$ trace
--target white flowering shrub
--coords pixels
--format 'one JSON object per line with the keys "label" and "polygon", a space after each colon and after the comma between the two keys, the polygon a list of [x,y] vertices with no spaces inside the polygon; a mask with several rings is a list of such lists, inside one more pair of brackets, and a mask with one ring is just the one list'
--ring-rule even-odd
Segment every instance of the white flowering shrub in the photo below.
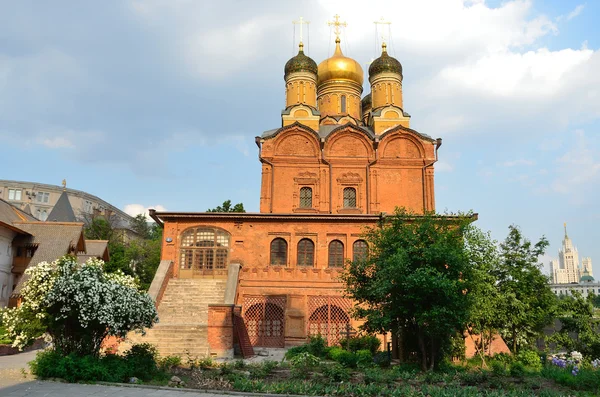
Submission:
{"label": "white flowering shrub", "polygon": [[22,348],[32,340],[26,329],[19,328],[18,324],[34,319],[39,320],[51,338],[55,348],[63,354],[97,355],[103,340],[108,336],[124,337],[129,331],[138,330],[143,331],[145,327],[150,327],[158,320],[155,305],[151,298],[139,289],[134,279],[121,273],[106,274],[103,269],[103,261],[96,259],[89,259],[86,263],[79,265],[74,257],[66,256],[50,264],[43,262],[26,270],[29,277],[22,290],[23,301],[21,307],[4,312],[2,320],[10,335],[15,338],[14,346]]}

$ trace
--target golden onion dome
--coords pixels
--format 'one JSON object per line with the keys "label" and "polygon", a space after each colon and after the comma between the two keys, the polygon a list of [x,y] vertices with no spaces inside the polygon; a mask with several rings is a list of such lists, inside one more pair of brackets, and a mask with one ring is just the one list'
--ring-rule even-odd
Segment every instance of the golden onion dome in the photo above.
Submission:
{"label": "golden onion dome", "polygon": [[336,47],[333,56],[321,62],[318,67],[318,76],[317,80],[319,84],[332,80],[348,80],[356,83],[362,87],[363,81],[363,72],[362,68],[358,62],[343,55],[341,50],[339,37],[336,40]]}

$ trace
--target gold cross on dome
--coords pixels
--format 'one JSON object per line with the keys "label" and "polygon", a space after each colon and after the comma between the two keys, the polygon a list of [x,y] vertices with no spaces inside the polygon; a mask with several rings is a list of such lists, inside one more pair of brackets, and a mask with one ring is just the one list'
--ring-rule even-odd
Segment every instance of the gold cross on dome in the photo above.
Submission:
{"label": "gold cross on dome", "polygon": [[292,21],[294,25],[299,24],[300,26],[300,35],[299,39],[301,44],[303,41],[303,25],[306,24],[308,28],[309,21],[305,21],[302,16],[298,18],[300,19],[296,21]]}
{"label": "gold cross on dome", "polygon": [[66,183],[67,185],[66,179],[63,179],[62,182],[63,189],[67,190],[66,189]]}
{"label": "gold cross on dome", "polygon": [[334,21],[327,22],[328,26],[334,26],[334,32],[336,35],[336,40],[339,40],[341,32],[340,27],[347,27],[347,23],[345,22],[340,22],[339,19],[339,15],[336,14],[334,17]]}

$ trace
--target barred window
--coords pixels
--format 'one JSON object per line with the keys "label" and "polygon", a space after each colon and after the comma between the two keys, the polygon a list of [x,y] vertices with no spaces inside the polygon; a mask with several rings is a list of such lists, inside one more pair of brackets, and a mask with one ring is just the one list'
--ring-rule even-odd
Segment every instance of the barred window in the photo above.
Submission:
{"label": "barred window", "polygon": [[343,204],[344,208],[356,208],[356,189],[351,187],[345,187],[343,191]]}
{"label": "barred window", "polygon": [[302,266],[310,267],[314,266],[314,243],[309,239],[304,239],[300,240],[298,244],[297,265]]}
{"label": "barred window", "polygon": [[302,187],[300,190],[300,208],[312,208],[312,188],[308,187]]}
{"label": "barred window", "polygon": [[271,242],[270,255],[270,265],[287,265],[287,242],[282,238],[276,238]]}
{"label": "barred window", "polygon": [[344,247],[342,242],[338,240],[333,240],[329,245],[329,256],[328,267],[343,267],[344,261]]}
{"label": "barred window", "polygon": [[203,271],[217,269],[225,269],[227,265],[227,260],[229,251],[230,237],[228,233],[220,229],[203,227],[191,228],[184,231],[181,237],[180,265],[181,269],[192,269],[198,271]]}
{"label": "barred window", "polygon": [[366,259],[367,254],[368,250],[368,246],[366,242],[363,240],[358,240],[354,242],[353,247],[353,261],[361,261]]}

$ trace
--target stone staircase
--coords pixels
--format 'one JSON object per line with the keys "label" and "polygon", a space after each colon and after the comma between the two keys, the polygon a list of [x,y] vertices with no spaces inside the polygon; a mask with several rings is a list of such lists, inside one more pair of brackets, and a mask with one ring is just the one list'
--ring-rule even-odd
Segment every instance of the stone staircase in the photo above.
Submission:
{"label": "stone staircase", "polygon": [[129,343],[150,343],[156,346],[161,356],[170,355],[177,355],[185,359],[188,353],[192,358],[208,356],[209,352],[207,337],[208,304],[222,304],[224,300],[226,280],[218,279],[174,279],[169,280],[162,299],[158,307],[159,322],[143,336],[139,334],[130,333],[127,338]]}

